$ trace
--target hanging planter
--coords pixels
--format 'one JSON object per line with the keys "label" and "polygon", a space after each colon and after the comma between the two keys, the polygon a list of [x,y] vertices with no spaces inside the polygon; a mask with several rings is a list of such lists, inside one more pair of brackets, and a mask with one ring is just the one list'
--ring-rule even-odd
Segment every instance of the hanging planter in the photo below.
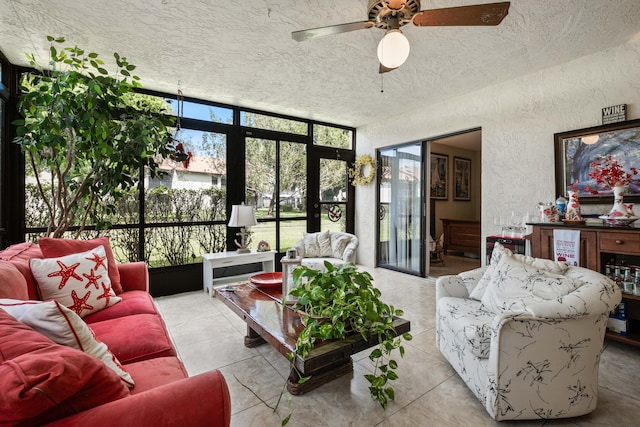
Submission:
{"label": "hanging planter", "polygon": [[181,129],[181,123],[180,121],[183,114],[184,102],[184,97],[182,91],[179,89],[177,93],[177,117],[175,134],[174,135],[174,139],[177,143],[174,149],[175,151],[170,157],[175,161],[181,163],[185,169],[188,169],[192,155],[192,151],[185,151],[183,143],[178,140],[178,136]]}

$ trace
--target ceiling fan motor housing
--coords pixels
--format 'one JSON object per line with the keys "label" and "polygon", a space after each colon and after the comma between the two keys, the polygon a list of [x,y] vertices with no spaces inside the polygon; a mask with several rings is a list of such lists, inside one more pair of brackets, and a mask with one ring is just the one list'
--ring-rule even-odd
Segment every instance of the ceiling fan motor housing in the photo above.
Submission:
{"label": "ceiling fan motor housing", "polygon": [[411,22],[412,16],[420,10],[420,0],[369,0],[368,7],[368,13],[369,21],[375,22],[374,27],[386,30],[393,28],[398,28]]}

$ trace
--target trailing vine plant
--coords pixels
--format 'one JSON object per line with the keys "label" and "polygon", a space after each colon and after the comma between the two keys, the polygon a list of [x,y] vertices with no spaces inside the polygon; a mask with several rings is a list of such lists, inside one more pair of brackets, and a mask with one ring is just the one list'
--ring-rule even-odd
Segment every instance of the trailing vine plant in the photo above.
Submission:
{"label": "trailing vine plant", "polygon": [[[316,343],[322,340],[343,339],[352,334],[361,334],[366,341],[377,340],[378,346],[371,351],[369,358],[374,365],[374,373],[363,375],[370,385],[369,390],[373,399],[378,401],[382,408],[386,409],[390,400],[395,400],[395,390],[391,382],[399,378],[396,372],[399,364],[394,356],[396,350],[402,358],[406,350],[401,343],[413,339],[409,331],[398,335],[393,325],[395,317],[403,315],[403,311],[380,300],[381,291],[372,284],[373,278],[369,273],[358,271],[354,264],[349,263],[336,267],[325,260],[325,272],[302,266],[295,269],[293,273],[294,288],[289,295],[299,298],[292,308],[299,310],[303,318],[304,329],[299,334],[294,351],[288,354],[290,365],[290,378],[298,378],[299,385],[306,382],[312,377],[304,376],[295,366],[295,357],[305,358],[313,350]],[[286,390],[287,379],[283,385],[276,403],[271,405],[235,376],[237,381],[277,415],[281,421],[281,426],[287,425],[291,419],[292,411],[283,418],[279,412],[279,407]],[[291,408],[291,396],[287,395],[286,401]],[[287,295],[283,295],[283,304]]]}
{"label": "trailing vine plant", "polygon": [[325,260],[325,272],[316,270],[303,266],[296,268],[293,273],[293,279],[296,286],[289,294],[299,299],[294,307],[304,312],[304,328],[299,335],[296,345],[295,355],[305,358],[313,349],[316,342],[320,340],[343,339],[350,334],[358,333],[366,340],[377,340],[378,346],[371,351],[369,358],[374,365],[374,373],[363,375],[370,385],[369,390],[373,399],[378,401],[382,408],[386,410],[389,400],[395,400],[395,391],[391,382],[399,378],[397,374],[398,362],[394,355],[396,350],[402,358],[406,352],[402,342],[412,340],[412,335],[408,332],[398,335],[394,327],[394,317],[403,316],[403,311],[383,302],[380,298],[382,292],[372,284],[373,277],[367,272],[358,271],[355,265],[349,263],[336,267]]}

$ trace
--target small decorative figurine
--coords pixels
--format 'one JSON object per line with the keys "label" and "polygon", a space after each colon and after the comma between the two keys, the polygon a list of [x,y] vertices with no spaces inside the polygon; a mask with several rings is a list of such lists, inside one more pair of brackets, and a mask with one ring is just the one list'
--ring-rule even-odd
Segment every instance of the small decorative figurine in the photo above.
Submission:
{"label": "small decorative figurine", "polygon": [[257,251],[259,252],[263,252],[270,251],[270,246],[268,242],[264,240],[263,240],[258,243]]}

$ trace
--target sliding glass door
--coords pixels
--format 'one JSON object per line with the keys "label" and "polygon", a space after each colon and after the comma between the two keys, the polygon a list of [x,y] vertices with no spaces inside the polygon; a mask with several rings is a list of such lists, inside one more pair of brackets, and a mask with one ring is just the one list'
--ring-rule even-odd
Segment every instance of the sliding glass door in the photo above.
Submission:
{"label": "sliding glass door", "polygon": [[378,162],[381,168],[378,191],[378,210],[379,216],[377,262],[378,266],[423,276],[425,272],[426,257],[424,253],[425,231],[425,224],[424,199],[425,201],[422,143],[412,143],[381,149],[378,153]]}

